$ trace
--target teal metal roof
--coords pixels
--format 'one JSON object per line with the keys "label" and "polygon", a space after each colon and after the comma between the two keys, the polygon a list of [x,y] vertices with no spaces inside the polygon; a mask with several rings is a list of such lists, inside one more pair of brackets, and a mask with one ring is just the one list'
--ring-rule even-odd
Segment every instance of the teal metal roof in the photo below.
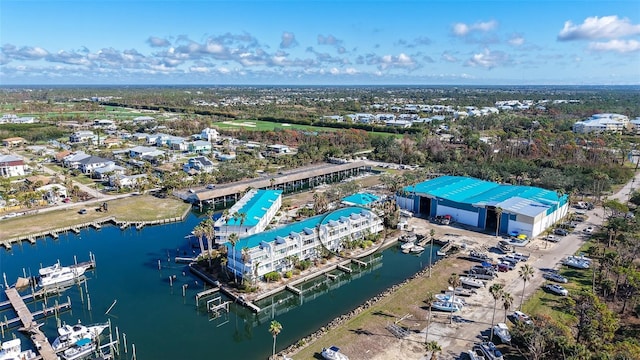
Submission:
{"label": "teal metal roof", "polygon": [[[238,214],[247,214],[243,225],[249,227],[257,225],[258,223],[277,199],[282,193],[282,190],[257,190],[254,196],[237,211]],[[229,217],[226,222],[226,225],[233,226],[240,226],[241,218],[234,219],[233,217]]]}
{"label": "teal metal roof", "polygon": [[[460,203],[489,206],[501,206],[505,211],[509,210],[531,216],[542,208],[551,208],[565,201],[567,194],[559,197],[557,192],[536,187],[500,184],[467,177],[449,176],[443,176],[428,181],[403,188],[406,192],[438,198]],[[524,210],[525,203],[533,209]]]}
{"label": "teal metal roof", "polygon": [[369,193],[356,193],[349,196],[342,198],[342,202],[359,206],[365,206],[379,200],[379,197]]}
{"label": "teal metal roof", "polygon": [[[371,211],[358,207],[345,207],[329,213],[316,216],[279,228],[255,234],[239,240],[236,244],[236,249],[251,248],[257,247],[263,242],[270,242],[274,241],[278,238],[284,238],[288,236],[292,233],[303,233],[313,231],[319,224],[326,224],[332,221],[338,221],[343,217],[348,217],[354,214],[367,213]],[[230,247],[230,243],[228,241],[225,245]]]}

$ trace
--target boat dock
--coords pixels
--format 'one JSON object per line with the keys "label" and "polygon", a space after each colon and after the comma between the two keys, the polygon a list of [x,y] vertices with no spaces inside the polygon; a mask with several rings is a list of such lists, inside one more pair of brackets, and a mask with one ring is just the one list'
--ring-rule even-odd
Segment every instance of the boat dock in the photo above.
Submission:
{"label": "boat dock", "polygon": [[7,288],[5,292],[12,306],[19,317],[24,329],[31,334],[31,340],[35,343],[37,351],[39,352],[43,360],[57,360],[57,357],[52,347],[44,334],[37,325],[34,320],[34,316],[27,307],[21,296],[15,288]]}

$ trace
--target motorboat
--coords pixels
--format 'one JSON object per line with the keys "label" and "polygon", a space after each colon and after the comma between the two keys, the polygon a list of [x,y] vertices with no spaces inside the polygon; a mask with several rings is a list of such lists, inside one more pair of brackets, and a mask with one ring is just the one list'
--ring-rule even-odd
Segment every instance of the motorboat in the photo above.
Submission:
{"label": "motorboat", "polygon": [[570,256],[562,260],[563,264],[570,267],[580,269],[588,269],[590,266],[590,262],[574,256]]}
{"label": "motorboat", "polygon": [[494,326],[493,331],[494,335],[497,335],[503,343],[509,344],[511,341],[511,336],[509,332],[509,330],[506,324],[504,323],[498,323]]}
{"label": "motorboat", "polygon": [[411,250],[415,245],[415,243],[413,242],[406,242],[400,246],[402,250]]}
{"label": "motorboat", "polygon": [[67,283],[81,277],[88,268],[84,266],[61,266],[59,262],[55,264],[44,268],[39,269],[39,280],[38,285],[41,287],[48,287],[62,283]]}
{"label": "motorboat", "polygon": [[324,359],[329,360],[348,360],[348,357],[342,353],[341,353],[339,348],[335,346],[332,346],[328,348],[323,348],[321,354]]}
{"label": "motorboat", "polygon": [[479,252],[475,250],[471,250],[467,258],[472,261],[479,262],[490,262],[493,260],[487,254]]}
{"label": "motorboat", "polygon": [[455,312],[461,310],[462,306],[456,303],[455,303],[448,301],[439,301],[435,302],[431,305],[432,309],[440,311],[451,312]]}
{"label": "motorboat", "polygon": [[466,276],[463,276],[459,278],[461,283],[465,286],[473,287],[474,288],[478,288],[485,287],[485,283],[482,281],[475,278],[470,277]]}
{"label": "motorboat", "polygon": [[473,350],[475,351],[478,350],[483,353],[486,360],[504,360],[502,353],[497,348],[493,342],[484,342],[474,346]]}
{"label": "motorboat", "polygon": [[438,301],[443,302],[452,302],[461,306],[465,306],[466,302],[462,298],[451,296],[453,295],[447,294],[436,294],[435,297]]}
{"label": "motorboat", "polygon": [[470,360],[485,360],[484,354],[481,350],[476,348],[476,349],[469,350],[468,349],[467,354]]}
{"label": "motorboat", "polygon": [[83,338],[74,343],[72,346],[63,351],[61,355],[62,359],[67,360],[74,360],[82,358],[91,353],[95,349],[96,345],[91,339]]}
{"label": "motorboat", "polygon": [[65,324],[58,328],[58,336],[52,343],[52,347],[56,353],[71,347],[79,341],[83,339],[96,340],[105,329],[109,327],[109,323],[85,326],[80,323],[73,325]]}
{"label": "motorboat", "polygon": [[468,297],[476,293],[474,290],[467,289],[462,287],[458,287],[453,290],[449,289],[451,290],[444,292],[445,295],[449,295],[454,294],[457,296],[463,296]]}
{"label": "motorboat", "polygon": [[424,251],[426,249],[423,247],[418,245],[414,245],[410,250],[411,252],[416,253],[420,253]]}
{"label": "motorboat", "polygon": [[21,344],[21,340],[18,338],[3,342],[2,341],[0,352],[0,360],[31,360],[36,358],[38,355],[31,350],[22,351]]}

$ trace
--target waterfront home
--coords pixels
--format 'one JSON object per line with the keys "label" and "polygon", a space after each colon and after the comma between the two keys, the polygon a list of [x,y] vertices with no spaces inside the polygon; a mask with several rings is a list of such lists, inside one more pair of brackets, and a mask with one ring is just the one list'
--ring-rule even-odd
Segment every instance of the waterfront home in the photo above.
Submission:
{"label": "waterfront home", "polygon": [[261,277],[270,272],[285,272],[293,269],[295,265],[293,259],[300,261],[319,259],[324,251],[338,252],[342,250],[344,240],[364,239],[368,234],[376,234],[383,230],[382,219],[371,211],[357,207],[345,207],[328,213],[316,216],[272,230],[261,232],[239,240],[233,247],[230,242],[225,243],[228,253],[228,268],[231,272],[244,279],[253,280]]}
{"label": "waterfront home", "polygon": [[228,216],[223,216],[216,220],[214,227],[216,233],[215,244],[223,244],[227,242],[230,235],[235,233],[241,238],[246,237],[264,231],[270,223],[280,208],[282,200],[282,190],[261,190],[253,189],[249,191],[227,211]]}
{"label": "waterfront home", "polygon": [[25,174],[26,166],[22,158],[14,155],[0,155],[0,176],[5,177],[24,176]]}
{"label": "waterfront home", "polygon": [[193,171],[201,173],[211,173],[214,169],[214,164],[209,158],[202,156],[197,156],[199,157],[190,158],[187,163],[183,164],[183,171],[188,173],[192,173]]}
{"label": "waterfront home", "polygon": [[67,189],[63,185],[59,184],[50,184],[39,187],[35,190],[42,193],[43,200],[47,201],[49,203],[55,203],[60,200],[68,197],[67,193]]}
{"label": "waterfront home", "polygon": [[109,177],[109,185],[115,187],[119,189],[125,187],[133,188],[143,184],[147,182],[147,174],[142,174],[132,175],[128,176],[120,174],[116,174],[118,175],[113,175]]}

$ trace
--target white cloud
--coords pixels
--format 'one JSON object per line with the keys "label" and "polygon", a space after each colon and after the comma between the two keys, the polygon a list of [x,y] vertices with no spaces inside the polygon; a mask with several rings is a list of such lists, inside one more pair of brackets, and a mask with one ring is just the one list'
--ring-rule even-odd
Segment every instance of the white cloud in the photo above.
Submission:
{"label": "white cloud", "polygon": [[441,59],[447,62],[457,62],[460,60],[453,55],[447,52],[445,52],[441,55]]}
{"label": "white cloud", "polygon": [[615,16],[593,17],[587,17],[581,25],[575,25],[570,21],[566,21],[563,28],[556,38],[560,41],[580,40],[585,39],[611,39],[640,34],[640,25],[633,25],[628,18],[621,19]]}
{"label": "white cloud", "polygon": [[481,67],[491,69],[497,66],[508,64],[510,61],[508,55],[500,51],[490,51],[489,49],[485,49],[482,53],[474,54],[464,65],[475,67]]}
{"label": "white cloud", "polygon": [[153,36],[151,36],[147,39],[147,43],[152,47],[166,47],[171,45],[169,41],[166,39]]}
{"label": "white cloud", "polygon": [[611,51],[621,53],[627,53],[640,51],[640,41],[634,40],[614,40],[616,39],[605,42],[593,42],[589,44],[589,50],[596,51]]}
{"label": "white cloud", "polygon": [[495,20],[484,22],[478,22],[470,25],[463,23],[457,23],[452,26],[452,31],[455,36],[462,37],[466,36],[474,32],[487,32],[492,30],[496,28],[498,24]]}
{"label": "white cloud", "polygon": [[525,43],[525,39],[521,36],[517,35],[513,35],[508,41],[509,44],[513,46],[520,46],[524,44]]}
{"label": "white cloud", "polygon": [[298,44],[293,33],[289,32],[284,32],[282,35],[282,39],[280,44],[280,48],[290,48],[298,45]]}
{"label": "white cloud", "polygon": [[193,73],[209,73],[210,71],[211,70],[207,67],[201,66],[193,66],[189,68],[189,71]]}

